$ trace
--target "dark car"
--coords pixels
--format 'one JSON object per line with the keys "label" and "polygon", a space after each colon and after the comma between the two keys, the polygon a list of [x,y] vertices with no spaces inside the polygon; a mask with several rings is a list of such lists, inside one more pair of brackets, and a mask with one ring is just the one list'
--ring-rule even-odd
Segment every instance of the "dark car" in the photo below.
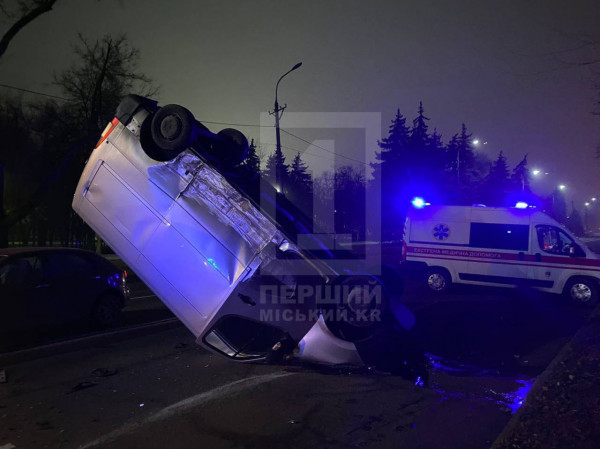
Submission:
{"label": "dark car", "polygon": [[60,325],[83,318],[89,318],[96,327],[109,327],[119,320],[122,308],[129,296],[129,288],[126,282],[126,274],[104,258],[94,253],[78,249],[60,248],[13,248],[0,250],[0,333]]}

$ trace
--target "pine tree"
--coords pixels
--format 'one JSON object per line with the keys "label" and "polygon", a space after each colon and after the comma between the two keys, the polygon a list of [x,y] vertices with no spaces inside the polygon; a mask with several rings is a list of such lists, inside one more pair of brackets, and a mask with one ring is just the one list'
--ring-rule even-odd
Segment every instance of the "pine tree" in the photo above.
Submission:
{"label": "pine tree", "polygon": [[374,179],[383,182],[382,170],[385,165],[385,171],[391,173],[400,169],[400,162],[407,150],[409,135],[409,129],[406,125],[406,118],[401,114],[398,108],[396,114],[389,128],[389,136],[377,142],[381,150],[380,152],[376,152],[376,159],[379,163],[370,163],[374,170],[373,175]]}
{"label": "pine tree", "polygon": [[[389,135],[378,142],[381,151],[376,153],[377,163],[372,163],[373,170],[373,179],[370,191],[370,201],[380,202],[382,212],[381,219],[383,239],[393,239],[401,236],[404,211],[408,204],[407,181],[407,158],[410,132],[405,119],[398,109],[389,129]],[[406,203],[405,207],[399,207],[402,203]]]}
{"label": "pine tree", "polygon": [[453,135],[445,148],[445,168],[444,172],[447,188],[445,189],[446,195],[453,204],[471,204],[482,201],[474,194],[481,180],[481,170],[478,166],[478,159],[474,153],[471,141],[471,135],[467,131],[466,125],[462,123],[461,132]]}
{"label": "pine tree", "polygon": [[435,150],[436,151],[443,149],[442,135],[437,132],[437,128],[434,128],[434,130],[430,137],[429,142],[429,147]]}
{"label": "pine tree", "polygon": [[459,184],[464,185],[472,185],[472,184],[476,177],[473,171],[474,156],[473,149],[471,142],[471,136],[473,135],[467,133],[467,129],[465,124],[462,124],[461,133],[457,138],[456,142],[457,144],[457,167],[459,180]]}
{"label": "pine tree", "polygon": [[527,153],[519,164],[516,165],[511,176],[511,181],[513,185],[513,190],[520,192],[531,192],[530,188],[529,171],[527,164]]}
{"label": "pine tree", "polygon": [[503,206],[507,205],[508,192],[510,191],[510,184],[509,171],[505,157],[501,150],[497,158],[491,165],[490,172],[483,185],[483,189],[482,194],[485,204],[493,206]]}
{"label": "pine tree", "polygon": [[580,236],[584,236],[584,226],[582,218],[578,210],[572,204],[572,209],[571,213],[567,218],[566,225],[575,235]]}
{"label": "pine tree", "polygon": [[287,183],[289,179],[289,166],[285,162],[285,157],[279,149],[276,149],[276,151],[270,155],[267,161],[264,173],[266,180],[272,184],[278,191],[283,192],[287,189]]}
{"label": "pine tree", "polygon": [[289,180],[286,187],[286,194],[291,201],[308,217],[312,217],[313,215],[312,211],[313,187],[312,177],[305,162],[301,158],[299,151],[294,158],[290,167],[288,178]]}
{"label": "pine tree", "polygon": [[335,231],[339,233],[348,234],[352,234],[354,240],[363,240],[365,236],[365,211],[366,185],[363,172],[352,166],[344,166],[337,169],[334,176],[334,184],[335,188],[334,199],[335,208],[334,219]]}
{"label": "pine tree", "polygon": [[554,219],[563,224],[565,224],[567,220],[567,206],[563,192],[557,188],[556,188],[547,199],[548,204],[546,210]]}
{"label": "pine tree", "polygon": [[307,170],[308,168],[305,162],[301,158],[299,151],[294,158],[290,167],[289,178],[293,186],[303,191],[307,192],[311,191],[312,182],[312,178],[310,174]]}
{"label": "pine tree", "polygon": [[415,157],[414,159],[417,160],[421,159],[418,155],[423,155],[426,151],[430,143],[430,138],[428,132],[428,126],[426,122],[430,119],[424,115],[424,110],[422,100],[419,104],[418,115],[413,121],[413,126],[410,133],[410,143],[411,151]]}
{"label": "pine tree", "polygon": [[258,156],[254,139],[252,139],[249,146],[247,158],[244,162],[245,167],[247,168],[250,173],[255,174],[260,174],[260,159]]}

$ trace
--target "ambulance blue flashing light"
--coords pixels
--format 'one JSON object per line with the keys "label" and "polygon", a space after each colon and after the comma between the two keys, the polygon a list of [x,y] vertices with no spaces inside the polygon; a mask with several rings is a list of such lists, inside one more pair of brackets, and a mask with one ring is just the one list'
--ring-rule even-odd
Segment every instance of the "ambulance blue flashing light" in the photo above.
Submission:
{"label": "ambulance blue flashing light", "polygon": [[418,209],[423,208],[426,204],[423,198],[419,197],[415,197],[411,202],[414,207]]}

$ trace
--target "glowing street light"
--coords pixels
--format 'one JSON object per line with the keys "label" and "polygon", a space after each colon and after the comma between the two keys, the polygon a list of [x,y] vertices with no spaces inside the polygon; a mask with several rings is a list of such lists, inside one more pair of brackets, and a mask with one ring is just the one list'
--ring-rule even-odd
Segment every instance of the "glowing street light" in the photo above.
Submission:
{"label": "glowing street light", "polygon": [[562,191],[564,191],[566,189],[566,185],[562,184],[560,184],[559,186],[558,184],[558,189]]}
{"label": "glowing street light", "polygon": [[592,204],[590,202],[586,202],[583,204],[587,207],[588,207]]}
{"label": "glowing street light", "polygon": [[533,168],[532,173],[534,176],[538,176],[541,172],[542,171],[538,169],[534,169]]}
{"label": "glowing street light", "polygon": [[478,146],[480,142],[478,139],[475,139],[472,141],[473,145]]}
{"label": "glowing street light", "polygon": [[594,197],[590,199],[592,200],[590,201],[594,202],[598,199],[595,197]]}

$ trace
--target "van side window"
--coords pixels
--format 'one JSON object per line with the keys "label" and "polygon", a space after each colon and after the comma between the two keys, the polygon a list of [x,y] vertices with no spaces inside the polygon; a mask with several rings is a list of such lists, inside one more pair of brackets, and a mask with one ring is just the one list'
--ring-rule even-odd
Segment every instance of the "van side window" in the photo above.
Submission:
{"label": "van side window", "polygon": [[536,228],[539,246],[542,251],[553,254],[566,255],[570,255],[571,248],[575,246],[574,241],[564,232],[557,227],[546,225],[537,225]]}
{"label": "van side window", "polygon": [[524,251],[528,251],[529,235],[529,225],[502,224],[492,223],[480,223],[472,222],[470,229],[470,246],[477,248],[485,248]]}

